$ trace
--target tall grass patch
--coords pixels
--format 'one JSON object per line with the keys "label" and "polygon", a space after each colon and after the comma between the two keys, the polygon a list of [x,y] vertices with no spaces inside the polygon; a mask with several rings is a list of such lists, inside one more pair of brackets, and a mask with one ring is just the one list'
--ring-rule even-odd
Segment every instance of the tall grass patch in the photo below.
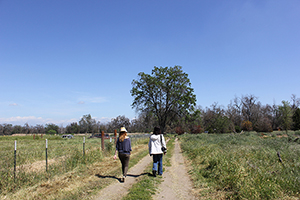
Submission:
{"label": "tall grass patch", "polygon": [[[299,197],[300,179],[300,145],[293,142],[289,142],[288,138],[282,137],[260,137],[256,134],[239,135],[227,134],[218,135],[204,134],[198,135],[188,135],[182,136],[182,148],[185,153],[192,162],[193,168],[192,176],[197,187],[211,187],[217,190],[225,191],[228,198],[239,199],[274,199],[288,197]],[[279,162],[278,152],[279,152],[283,162]]]}
{"label": "tall grass patch", "polygon": [[[83,136],[76,136],[72,139],[62,139],[58,136],[44,135],[42,139],[35,139],[31,136],[7,137],[0,137],[0,195],[0,199],[5,196],[11,197],[15,194],[19,195],[20,191],[31,191],[32,187],[42,188],[46,181],[50,186],[52,181],[57,181],[61,177],[69,177],[69,174],[75,173],[79,177],[81,175],[83,180],[85,176],[96,176],[89,174],[94,172],[94,166],[106,171],[110,171],[102,166],[111,166],[105,162],[112,162],[112,156],[115,150],[114,140],[105,140],[105,150],[101,151],[101,139],[97,138],[90,139],[86,139],[83,146]],[[104,182],[94,182],[83,185],[80,190],[75,189],[71,191],[67,190],[62,190],[58,193],[52,194],[40,194],[45,199],[55,197],[58,199],[69,199],[68,195],[75,194],[78,196],[85,196],[91,193],[81,189],[86,188],[90,191],[95,184],[99,190],[99,184]],[[133,164],[138,161],[141,157],[146,155],[148,151],[137,151],[137,155],[134,155],[130,163]],[[14,140],[17,140],[16,178],[14,178]],[[149,140],[141,137],[133,142],[133,147],[144,144]],[[45,158],[46,144],[45,139],[49,140],[47,149],[48,161],[48,169],[46,172],[46,162]],[[23,193],[24,196],[31,195]],[[120,172],[119,167],[116,171]],[[59,198],[64,196],[67,198]],[[134,160],[138,157],[137,161]]]}

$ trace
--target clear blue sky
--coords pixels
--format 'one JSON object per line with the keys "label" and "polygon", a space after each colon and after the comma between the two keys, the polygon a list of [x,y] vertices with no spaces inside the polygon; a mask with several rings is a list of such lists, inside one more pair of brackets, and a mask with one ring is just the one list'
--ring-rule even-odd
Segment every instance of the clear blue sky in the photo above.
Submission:
{"label": "clear blue sky", "polygon": [[114,0],[0,0],[0,124],[7,123],[22,125],[27,122],[31,125],[51,123],[65,126],[72,122],[77,122],[85,114],[91,114],[94,119],[104,122],[121,114],[131,119],[137,116],[131,105],[133,98],[130,93],[132,80],[138,78],[137,74],[141,72],[150,73],[154,66],[162,67],[180,65],[189,76],[197,98],[197,105],[208,108],[215,102],[226,107],[234,97],[250,94],[256,95],[262,104],[281,104],[282,100],[290,101],[291,95],[300,96],[300,0],[211,0],[168,1]]}

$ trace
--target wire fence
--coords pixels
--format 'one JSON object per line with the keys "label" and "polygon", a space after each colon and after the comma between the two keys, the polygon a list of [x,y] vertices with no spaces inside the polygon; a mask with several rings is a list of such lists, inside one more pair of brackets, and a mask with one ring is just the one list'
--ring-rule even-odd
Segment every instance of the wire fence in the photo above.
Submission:
{"label": "wire fence", "polygon": [[[104,157],[111,156],[115,150],[115,135],[107,136],[104,141],[99,138],[89,138],[89,135],[83,135],[75,136],[71,139],[62,139],[61,136],[50,136],[44,135],[43,139],[39,136],[7,137],[0,138],[0,194],[5,191],[7,192],[15,189],[23,184],[30,185],[34,184],[41,180],[49,179],[55,175],[64,173],[70,171],[75,168],[103,160]],[[129,135],[133,146],[138,144],[142,140],[146,141],[146,138],[149,138],[149,134],[134,134]],[[103,142],[105,146],[101,146]]]}

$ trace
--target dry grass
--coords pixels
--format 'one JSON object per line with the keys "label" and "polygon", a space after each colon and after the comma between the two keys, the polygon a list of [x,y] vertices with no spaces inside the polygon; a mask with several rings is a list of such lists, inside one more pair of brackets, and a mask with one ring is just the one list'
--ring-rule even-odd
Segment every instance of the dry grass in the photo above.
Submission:
{"label": "dry grass", "polygon": [[[83,169],[81,168],[77,168],[70,172],[57,176],[33,186],[29,187],[25,187],[19,190],[15,193],[4,196],[0,196],[0,199],[73,199],[73,197],[81,197],[78,199],[87,199],[98,191],[102,188],[109,184],[113,179],[107,179],[103,178],[99,179],[99,175],[106,176],[117,176],[120,172],[120,164],[119,160],[113,160],[112,157],[105,157],[102,161],[87,166]],[[141,144],[133,147],[133,152],[132,157],[147,149],[147,145]],[[29,170],[36,170],[38,165],[42,165],[43,168],[43,164],[38,161],[29,166],[25,167]]]}

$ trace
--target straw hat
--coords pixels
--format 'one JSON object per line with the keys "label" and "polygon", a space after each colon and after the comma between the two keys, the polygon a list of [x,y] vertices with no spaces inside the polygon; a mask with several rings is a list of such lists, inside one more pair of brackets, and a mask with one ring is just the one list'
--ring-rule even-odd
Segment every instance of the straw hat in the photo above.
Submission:
{"label": "straw hat", "polygon": [[120,132],[126,132],[127,134],[127,131],[125,127],[121,127]]}

